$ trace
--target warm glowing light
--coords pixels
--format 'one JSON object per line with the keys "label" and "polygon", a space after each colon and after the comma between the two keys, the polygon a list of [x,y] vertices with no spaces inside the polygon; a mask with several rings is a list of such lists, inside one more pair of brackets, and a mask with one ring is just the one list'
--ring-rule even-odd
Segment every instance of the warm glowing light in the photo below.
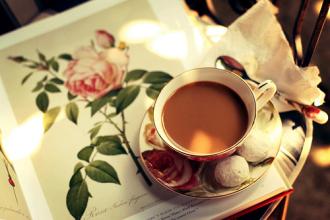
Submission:
{"label": "warm glowing light", "polygon": [[42,139],[43,133],[43,129],[42,114],[36,114],[20,125],[13,129],[7,137],[4,137],[3,144],[4,149],[10,160],[17,160],[25,158],[30,156],[39,146]]}
{"label": "warm glowing light", "polygon": [[321,98],[317,98],[314,102],[314,105],[317,106],[321,106],[324,102],[324,98],[323,97],[319,97]]}
{"label": "warm glowing light", "polygon": [[329,146],[314,148],[312,149],[311,154],[312,161],[317,165],[323,167],[329,167],[330,165],[330,144]]}
{"label": "warm glowing light", "polygon": [[299,34],[297,37],[296,35],[295,41],[297,52],[299,56],[302,56],[303,50],[302,45],[301,41],[302,43],[301,37]]}
{"label": "warm glowing light", "polygon": [[205,40],[204,40],[201,32],[196,28],[193,31],[194,38],[194,42],[195,46],[198,51],[202,51],[203,47],[204,49],[205,44]]}
{"label": "warm glowing light", "polygon": [[123,26],[123,27],[119,32],[119,39],[123,40],[129,44],[140,43],[142,43],[154,37],[160,33],[162,29],[160,25],[157,23],[153,21],[145,20],[138,20],[129,23]]}
{"label": "warm glowing light", "polygon": [[216,25],[210,25],[206,27],[206,32],[205,32],[206,34],[210,39],[213,43],[215,43],[219,42],[222,36],[226,33],[227,29],[227,28],[222,26]]}
{"label": "warm glowing light", "polygon": [[[323,1],[317,1],[314,5],[314,10],[316,14],[319,14],[322,4]],[[330,11],[328,11],[327,15],[327,19],[330,19]]]}
{"label": "warm glowing light", "polygon": [[[226,146],[225,141],[224,143],[221,139],[217,138],[217,140],[213,140],[217,137],[215,137],[209,134],[204,131],[200,130],[196,130],[193,135],[191,141],[190,140],[189,150],[193,152],[207,152],[212,153],[210,152],[215,152],[215,150],[219,150],[214,147],[217,147]],[[202,147],[202,151],[201,151],[201,147]]]}
{"label": "warm glowing light", "polygon": [[170,32],[163,35],[161,35],[152,40],[147,46],[148,49],[153,52],[162,57],[169,59],[182,59],[186,58],[188,49],[186,36],[185,35],[183,31],[173,31],[175,32]]}
{"label": "warm glowing light", "polygon": [[200,146],[204,146],[203,149],[203,150],[207,152],[211,150],[213,148],[209,147],[209,149],[208,150],[206,146],[210,146],[212,145],[212,140],[210,136],[209,138],[209,135],[202,131],[196,131],[193,136],[190,144],[190,148],[189,149],[194,152],[200,152]]}

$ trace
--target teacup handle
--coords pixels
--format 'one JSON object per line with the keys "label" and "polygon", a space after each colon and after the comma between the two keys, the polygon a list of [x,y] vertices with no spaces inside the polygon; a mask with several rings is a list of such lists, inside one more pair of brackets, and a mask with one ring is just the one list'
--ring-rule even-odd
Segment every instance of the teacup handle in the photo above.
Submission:
{"label": "teacup handle", "polygon": [[266,80],[258,85],[258,87],[253,90],[256,101],[257,111],[260,109],[275,95],[276,91],[276,86],[274,82],[270,80]]}

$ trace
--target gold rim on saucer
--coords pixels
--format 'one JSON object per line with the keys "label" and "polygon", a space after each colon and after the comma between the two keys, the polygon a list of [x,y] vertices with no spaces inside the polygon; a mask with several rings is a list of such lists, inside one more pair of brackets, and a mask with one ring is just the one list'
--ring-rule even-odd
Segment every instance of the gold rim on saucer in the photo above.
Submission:
{"label": "gold rim on saucer", "polygon": [[[259,129],[266,133],[269,141],[273,147],[272,151],[268,157],[263,161],[257,164],[249,162],[250,178],[239,186],[233,187],[224,187],[214,182],[214,168],[217,161],[203,162],[199,162],[190,160],[164,146],[160,139],[152,138],[153,132],[156,132],[153,123],[151,108],[146,112],[140,129],[139,140],[139,144],[140,156],[143,167],[152,178],[161,185],[171,191],[187,196],[202,198],[218,198],[228,196],[241,191],[252,185],[263,176],[272,164],[274,159],[279,151],[280,147],[282,127],[282,123],[278,112],[272,103],[268,102],[258,113],[254,129]],[[173,163],[173,160],[182,169],[177,171],[173,165],[163,172],[158,172],[157,169],[153,169],[149,160],[158,160],[161,155],[165,155],[161,157],[168,157],[169,163]],[[189,173],[185,176],[181,177],[179,172],[184,172]],[[176,179],[179,175],[181,179]]]}

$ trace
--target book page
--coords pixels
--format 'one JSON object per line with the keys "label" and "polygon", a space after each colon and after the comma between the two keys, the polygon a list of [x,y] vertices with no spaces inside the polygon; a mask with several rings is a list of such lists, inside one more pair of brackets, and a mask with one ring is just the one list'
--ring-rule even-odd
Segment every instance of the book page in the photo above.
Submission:
{"label": "book page", "polygon": [[260,202],[276,195],[289,189],[289,187],[278,172],[274,165],[272,165],[265,175],[253,185],[239,193],[226,197],[218,199],[201,199],[189,198],[180,196],[170,200],[162,202],[156,206],[130,217],[126,220],[133,220],[144,219],[149,220],[164,219],[185,219],[190,220],[194,219],[198,220],[205,219],[211,219],[215,218],[222,219],[252,206]]}
{"label": "book page", "polygon": [[30,220],[31,218],[29,212],[27,208],[26,202],[22,194],[21,188],[19,183],[14,169],[12,165],[5,155],[2,150],[1,141],[1,134],[0,137],[0,187],[1,191],[0,202],[0,219]]}

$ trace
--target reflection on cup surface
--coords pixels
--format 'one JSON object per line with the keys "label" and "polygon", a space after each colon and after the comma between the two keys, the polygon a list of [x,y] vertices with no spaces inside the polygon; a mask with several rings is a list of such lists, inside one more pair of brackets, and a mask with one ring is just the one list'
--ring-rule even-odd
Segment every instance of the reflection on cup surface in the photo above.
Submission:
{"label": "reflection on cup surface", "polygon": [[242,137],[246,130],[247,126],[247,119],[248,115],[245,105],[239,96],[229,88],[219,83],[203,81],[192,83],[179,88],[167,101],[164,107],[163,114],[163,124],[168,135],[180,146],[190,151],[198,153],[213,153],[221,151],[233,145]]}

